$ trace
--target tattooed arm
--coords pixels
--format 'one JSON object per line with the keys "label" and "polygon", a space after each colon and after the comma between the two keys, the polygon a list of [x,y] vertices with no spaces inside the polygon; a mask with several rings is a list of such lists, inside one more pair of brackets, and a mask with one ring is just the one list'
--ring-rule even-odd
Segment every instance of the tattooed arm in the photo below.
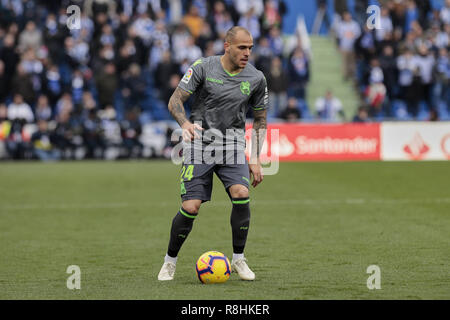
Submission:
{"label": "tattooed arm", "polygon": [[186,117],[185,110],[183,104],[187,101],[190,96],[188,92],[183,90],[178,87],[177,87],[173,93],[170,99],[168,104],[168,108],[173,118],[177,121],[180,126],[181,127],[182,127],[184,123],[189,120]]}
{"label": "tattooed arm", "polygon": [[190,141],[194,139],[194,137],[198,137],[194,130],[204,130],[197,124],[193,124],[187,119],[183,103],[186,102],[190,96],[190,93],[178,87],[177,87],[171,97],[168,104],[168,109],[172,116],[178,123],[183,130],[183,139],[186,141]]}
{"label": "tattooed arm", "polygon": [[261,152],[263,144],[265,139],[267,128],[267,110],[253,110],[254,117],[252,133],[251,146],[251,150],[249,166],[250,171],[253,178],[252,184],[255,188],[263,179],[263,174],[260,159]]}

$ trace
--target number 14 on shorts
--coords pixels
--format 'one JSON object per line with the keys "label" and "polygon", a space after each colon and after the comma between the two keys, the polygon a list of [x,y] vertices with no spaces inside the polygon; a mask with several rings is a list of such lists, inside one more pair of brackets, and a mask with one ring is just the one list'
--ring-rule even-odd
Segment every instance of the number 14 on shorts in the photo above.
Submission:
{"label": "number 14 on shorts", "polygon": [[193,175],[194,165],[184,165],[182,168],[182,170],[180,178],[181,181],[186,180],[186,181],[190,181],[193,177]]}
{"label": "number 14 on shorts", "polygon": [[180,189],[181,195],[187,194],[186,193],[186,189],[184,183],[185,179],[186,181],[190,181],[193,177],[193,175],[194,165],[185,165],[182,167],[182,171],[180,177],[180,182],[181,184]]}

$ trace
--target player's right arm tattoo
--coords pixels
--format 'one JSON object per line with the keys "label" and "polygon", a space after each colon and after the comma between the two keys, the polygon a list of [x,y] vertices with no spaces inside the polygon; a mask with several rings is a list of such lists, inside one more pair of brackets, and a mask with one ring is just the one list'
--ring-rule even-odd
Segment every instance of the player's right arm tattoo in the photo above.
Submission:
{"label": "player's right arm tattoo", "polygon": [[253,110],[254,116],[252,136],[252,143],[251,158],[255,159],[259,159],[266,134],[267,128],[267,110]]}
{"label": "player's right arm tattoo", "polygon": [[190,93],[189,93],[178,87],[177,87],[171,97],[168,104],[168,108],[173,118],[177,121],[180,126],[181,127],[187,120],[186,115],[183,103],[188,100],[189,96],[190,98]]}

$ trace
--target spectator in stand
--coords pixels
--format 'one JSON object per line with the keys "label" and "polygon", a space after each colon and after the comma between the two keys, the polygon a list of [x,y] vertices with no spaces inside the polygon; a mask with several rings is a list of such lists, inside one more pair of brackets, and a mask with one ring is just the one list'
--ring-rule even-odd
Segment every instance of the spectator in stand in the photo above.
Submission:
{"label": "spectator in stand", "polygon": [[296,47],[290,55],[288,62],[289,86],[288,92],[290,92],[290,95],[294,96],[298,99],[305,99],[306,95],[305,89],[307,84],[309,81],[309,62],[303,51],[300,47]]}
{"label": "spectator in stand", "polygon": [[111,17],[115,15],[117,5],[115,0],[86,0],[84,3],[84,12],[89,16],[97,16],[100,14],[104,14]]}
{"label": "spectator in stand", "polygon": [[163,55],[161,60],[158,64],[156,68],[154,73],[154,77],[155,87],[160,91],[164,89],[169,81],[170,77],[175,74],[181,74],[180,65],[173,60],[171,54],[169,50],[168,50],[163,53]]}
{"label": "spectator in stand", "polygon": [[450,45],[450,24],[446,24],[441,27],[443,28],[439,28],[439,24],[436,24],[438,31],[435,36],[436,38],[436,44],[435,44],[439,49],[449,47]]}
{"label": "spectator in stand", "polygon": [[450,25],[450,0],[446,0],[445,5],[441,10],[440,13],[440,18],[443,24]]}
{"label": "spectator in stand", "polygon": [[446,103],[448,112],[450,112],[450,60],[448,50],[444,48],[440,48],[437,62],[433,70],[434,74],[435,84],[433,90],[433,97],[434,105],[437,107],[441,102]]}
{"label": "spectator in stand", "polygon": [[26,122],[24,119],[19,119],[21,118],[10,121],[9,129],[9,133],[6,140],[6,149],[9,156],[14,160],[19,159],[27,159],[31,158],[30,149],[30,145],[28,140],[24,133],[24,126]]}
{"label": "spectator in stand", "polygon": [[258,40],[261,34],[260,28],[260,24],[258,19],[258,15],[255,13],[255,9],[252,7],[243,15],[241,17],[238,22],[238,25],[243,27],[247,29],[252,35],[254,40]]}
{"label": "spectator in stand", "polygon": [[25,69],[22,63],[17,65],[17,72],[12,80],[12,87],[11,87],[13,94],[19,94],[24,100],[27,104],[32,105],[34,102],[35,94],[32,81],[30,75],[26,73]]}
{"label": "spectator in stand", "polygon": [[367,108],[363,106],[360,106],[358,109],[357,114],[354,116],[353,121],[353,122],[357,123],[361,123],[368,122],[368,115]]}
{"label": "spectator in stand", "polygon": [[50,161],[59,160],[61,156],[60,152],[55,146],[55,135],[48,128],[48,122],[42,119],[37,121],[38,130],[32,134],[31,138],[31,142],[33,146],[34,155],[41,161]]}
{"label": "spectator in stand", "polygon": [[188,37],[186,46],[182,48],[177,52],[175,54],[175,58],[177,62],[181,62],[181,64],[183,60],[186,60],[188,64],[190,64],[198,59],[202,57],[202,52],[200,48],[195,44],[195,41],[193,37]]}
{"label": "spectator in stand", "polygon": [[257,19],[263,14],[264,10],[264,5],[263,0],[234,0],[234,5],[238,13],[242,16],[246,15],[251,9],[255,15]]}
{"label": "spectator in stand", "polygon": [[354,45],[356,41],[361,34],[361,29],[357,22],[353,20],[351,15],[348,11],[343,14],[343,20],[339,26],[337,31],[338,33],[339,47],[343,57],[344,73],[344,80],[354,79],[355,75],[356,66]]}
{"label": "spectator in stand", "polygon": [[220,33],[224,34],[234,25],[230,15],[226,10],[225,4],[221,1],[215,1],[213,7],[213,11],[209,18],[209,22],[215,33],[219,34]]}
{"label": "spectator in stand", "polygon": [[416,2],[413,0],[406,0],[405,24],[404,26],[405,32],[405,33],[409,33],[410,31],[413,27],[414,22],[417,22],[419,15]]}
{"label": "spectator in stand", "polygon": [[286,7],[284,1],[270,0],[266,0],[264,6],[264,12],[262,18],[262,27],[264,35],[269,30],[275,27],[281,30],[282,24],[282,17],[286,11]]}
{"label": "spectator in stand", "polygon": [[435,121],[439,121],[439,116],[438,112],[434,109],[433,109],[431,110],[430,111],[430,115],[429,113],[428,121],[434,122]]}
{"label": "spectator in stand", "polygon": [[432,80],[433,82],[432,76],[435,63],[435,59],[433,54],[424,43],[418,49],[417,61],[420,73],[421,81],[421,96],[420,100],[426,101],[430,109],[434,109],[435,107],[432,102],[432,91],[431,93],[432,86]]}
{"label": "spectator in stand", "polygon": [[8,94],[7,85],[7,77],[5,73],[5,65],[3,61],[1,59],[0,62],[0,103],[3,103],[5,100]]}
{"label": "spectator in stand", "polygon": [[274,55],[278,56],[282,56],[283,52],[284,45],[283,40],[281,36],[281,32],[279,28],[275,26],[270,29],[268,38],[270,46],[271,49]]}
{"label": "spectator in stand", "polygon": [[61,95],[63,90],[61,76],[57,66],[54,64],[49,64],[46,71],[44,74],[43,85],[43,91],[49,99],[51,105],[55,105],[57,101]]}
{"label": "spectator in stand", "polygon": [[23,120],[24,122],[31,123],[34,121],[34,115],[30,105],[25,102],[21,94],[15,94],[14,97],[13,101],[8,107],[8,119],[12,121],[17,120]]}
{"label": "spectator in stand", "polygon": [[12,79],[16,76],[15,72],[18,71],[17,66],[20,60],[19,56],[18,51],[15,45],[15,38],[13,34],[7,33],[3,39],[3,45],[0,49],[0,58],[4,64],[4,70],[6,81],[6,87],[5,89],[8,93],[12,88]]}
{"label": "spectator in stand", "polygon": [[130,108],[136,105],[142,105],[142,101],[145,97],[147,86],[142,74],[141,69],[139,65],[135,63],[132,63],[129,68],[128,71],[123,78],[123,84],[122,95],[125,100],[125,107]]}
{"label": "spectator in stand", "polygon": [[331,90],[327,90],[324,96],[316,99],[315,106],[316,116],[320,119],[334,122],[344,118],[344,115],[341,101],[336,97],[333,94]]}
{"label": "spectator in stand", "polygon": [[9,135],[9,131],[11,126],[11,122],[8,119],[7,114],[8,110],[7,106],[3,103],[0,102],[0,141],[2,141],[6,139]]}
{"label": "spectator in stand", "polygon": [[107,105],[114,105],[114,96],[116,91],[118,87],[118,81],[115,64],[111,63],[107,63],[101,73],[97,76],[96,80],[96,84],[98,92],[99,103],[101,108]]}
{"label": "spectator in stand", "polygon": [[139,139],[142,131],[142,127],[139,118],[139,111],[136,107],[132,109],[127,111],[124,120],[120,124],[122,137],[124,146],[127,152],[127,157],[136,157],[142,153],[143,146]]}
{"label": "spectator in stand", "polygon": [[385,46],[379,60],[380,64],[384,77],[384,84],[386,88],[387,92],[387,98],[391,101],[395,98],[398,92],[398,85],[397,83],[398,75],[395,56],[394,55],[394,51],[392,46]]}
{"label": "spectator in stand", "polygon": [[419,109],[419,103],[423,97],[423,86],[419,67],[417,66],[413,72],[411,84],[406,88],[405,97],[405,101],[407,105],[407,109],[409,114],[415,119],[417,118]]}
{"label": "spectator in stand", "polygon": [[196,7],[198,9],[198,13],[202,18],[206,18],[207,17],[209,8],[208,3],[209,2],[211,2],[207,0],[191,0],[192,5]]}
{"label": "spectator in stand", "polygon": [[205,22],[202,27],[202,29],[196,43],[203,53],[204,52],[206,51],[206,46],[208,42],[214,41],[214,35],[212,31],[212,29],[209,23],[207,22]]}
{"label": "spectator in stand", "polygon": [[194,39],[197,39],[200,35],[201,31],[203,27],[204,21],[203,17],[199,15],[199,11],[197,7],[195,5],[191,5],[188,12],[183,19],[183,23],[186,25]]}
{"label": "spectator in stand", "polygon": [[82,133],[82,129],[81,125],[78,120],[72,113],[68,112],[63,112],[56,117],[56,127],[54,131],[55,135],[55,144],[57,148],[61,151],[61,157],[64,159],[78,159],[84,157],[84,152],[82,146],[83,142]]}
{"label": "spectator in stand", "polygon": [[73,102],[75,106],[79,106],[81,103],[83,93],[87,86],[82,72],[80,69],[76,69],[72,74],[72,77],[70,87]]}
{"label": "spectator in stand", "polygon": [[30,157],[29,153],[30,147],[26,137],[24,133],[23,129],[26,123],[30,123],[34,121],[34,116],[30,106],[24,101],[23,97],[19,94],[15,94],[13,101],[8,107],[7,115],[10,122],[10,128],[8,137],[6,141],[6,148],[10,156],[14,159],[24,159]]}
{"label": "spectator in stand", "polygon": [[362,25],[366,23],[367,15],[367,9],[369,5],[369,1],[367,0],[359,0],[354,2],[354,9],[355,19],[358,23],[358,24]]}
{"label": "spectator in stand", "polygon": [[301,119],[302,115],[300,109],[299,110],[298,100],[294,97],[290,97],[287,102],[287,104],[283,109],[283,110],[279,115],[279,117],[287,122],[297,122]]}
{"label": "spectator in stand", "polygon": [[269,93],[269,103],[270,107],[268,111],[268,115],[272,117],[277,115],[283,111],[282,108],[287,105],[287,98],[288,76],[282,65],[282,60],[278,57],[274,57],[272,60],[270,71],[266,77],[267,81],[267,85]]}
{"label": "spectator in stand", "polygon": [[42,45],[42,33],[38,28],[37,30],[36,24],[32,21],[28,21],[25,27],[25,30],[20,33],[18,44],[18,50],[23,53],[26,49],[30,48],[36,50]]}
{"label": "spectator in stand", "polygon": [[253,52],[253,56],[255,60],[255,67],[262,71],[265,75],[269,72],[272,59],[274,54],[270,47],[270,43],[268,38],[266,37],[261,37],[258,41],[258,42]]}
{"label": "spectator in stand", "polygon": [[395,30],[393,30],[393,25],[392,20],[390,16],[390,12],[388,8],[386,7],[382,7],[381,10],[380,24],[380,28],[375,30],[376,39],[379,43],[385,39],[386,34],[391,33]]}
{"label": "spectator in stand", "polygon": [[383,107],[385,103],[386,92],[386,88],[383,83],[384,79],[384,75],[382,70],[378,59],[375,58],[371,60],[369,75],[369,84],[367,88],[365,93],[367,102],[370,107],[369,111],[369,115],[372,117],[380,116],[380,114],[383,110]]}
{"label": "spectator in stand", "polygon": [[133,41],[129,39],[127,39],[121,47],[120,46],[119,52],[117,64],[116,63],[117,69],[117,74],[122,75],[124,71],[126,71],[132,63],[137,63],[138,61],[137,55],[137,51]]}
{"label": "spectator in stand", "polygon": [[181,79],[181,77],[179,74],[173,73],[168,80],[167,84],[162,88],[160,92],[160,96],[163,102],[167,105],[169,101],[171,96],[176,88],[177,88],[178,84]]}
{"label": "spectator in stand", "polygon": [[87,150],[86,157],[89,158],[98,159],[102,158],[105,146],[102,135],[103,134],[100,120],[97,114],[97,110],[91,109],[88,113],[87,118],[84,119],[82,123],[83,129],[83,140],[86,146]]}
{"label": "spectator in stand", "polygon": [[419,91],[417,77],[418,63],[411,50],[407,46],[401,55],[397,59],[397,66],[399,73],[400,97],[407,103],[407,107],[410,114],[417,115],[417,106],[416,104],[418,89]]}
{"label": "spectator in stand", "polygon": [[133,22],[132,26],[135,31],[137,35],[142,41],[144,45],[148,48],[151,44],[152,38],[152,34],[154,30],[154,23],[147,12],[143,12],[138,15],[137,19]]}
{"label": "spectator in stand", "polygon": [[113,160],[118,158],[120,154],[120,147],[122,142],[120,126],[116,118],[116,113],[112,105],[107,105],[104,109],[99,111],[99,117],[101,121],[102,135],[102,139],[104,142],[104,147],[105,149],[104,154],[104,158],[108,160]]}
{"label": "spectator in stand", "polygon": [[37,103],[35,108],[36,120],[41,120],[50,121],[52,117],[52,110],[49,104],[49,101],[47,96],[43,94],[41,94],[38,98]]}
{"label": "spectator in stand", "polygon": [[70,92],[64,92],[60,99],[57,102],[55,108],[55,115],[58,115],[64,112],[66,112],[70,113],[74,111],[74,106],[72,98]]}
{"label": "spectator in stand", "polygon": [[374,34],[372,30],[367,27],[367,25],[365,25],[363,31],[358,39],[356,40],[355,45],[355,52],[362,56],[363,61],[369,61],[376,53],[376,47]]}

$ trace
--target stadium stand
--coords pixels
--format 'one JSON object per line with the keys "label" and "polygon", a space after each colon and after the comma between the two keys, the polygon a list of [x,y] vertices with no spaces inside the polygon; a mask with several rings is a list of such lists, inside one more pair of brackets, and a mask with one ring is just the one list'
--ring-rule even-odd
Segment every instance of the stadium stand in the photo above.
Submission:
{"label": "stadium stand", "polygon": [[[301,33],[298,25],[292,24],[304,3],[291,0],[117,0],[56,0],[44,1],[0,0],[0,158],[55,160],[59,159],[167,157],[171,145],[170,134],[177,126],[171,119],[166,106],[168,99],[189,65],[199,57],[222,54],[225,30],[236,24],[244,26],[252,32],[255,43],[251,62],[267,76],[270,95],[269,121],[323,121],[314,110],[315,99],[326,93],[312,90],[314,101],[308,98],[308,84],[327,78],[328,69],[311,67],[313,57],[305,47],[306,40]],[[384,1],[381,20],[385,31],[364,29],[367,5],[375,1],[336,1],[334,7],[330,8],[331,1],[315,1],[313,11],[320,7],[321,19],[315,21],[315,27],[321,35],[334,34],[341,50],[345,38],[354,30],[354,39],[347,44],[345,58],[349,79],[353,77],[364,108],[368,109],[370,120],[395,119],[449,119],[449,63],[448,52],[450,33],[449,17],[450,1],[409,1]],[[351,110],[355,114],[346,114],[344,120],[350,121],[356,113],[356,106],[349,109],[348,87],[339,83],[336,90],[345,110]],[[73,25],[71,4],[80,9],[79,26]],[[329,49],[329,39],[316,36],[311,42]],[[352,27],[346,30],[340,20],[349,10]],[[342,80],[333,75],[332,79]]]}

